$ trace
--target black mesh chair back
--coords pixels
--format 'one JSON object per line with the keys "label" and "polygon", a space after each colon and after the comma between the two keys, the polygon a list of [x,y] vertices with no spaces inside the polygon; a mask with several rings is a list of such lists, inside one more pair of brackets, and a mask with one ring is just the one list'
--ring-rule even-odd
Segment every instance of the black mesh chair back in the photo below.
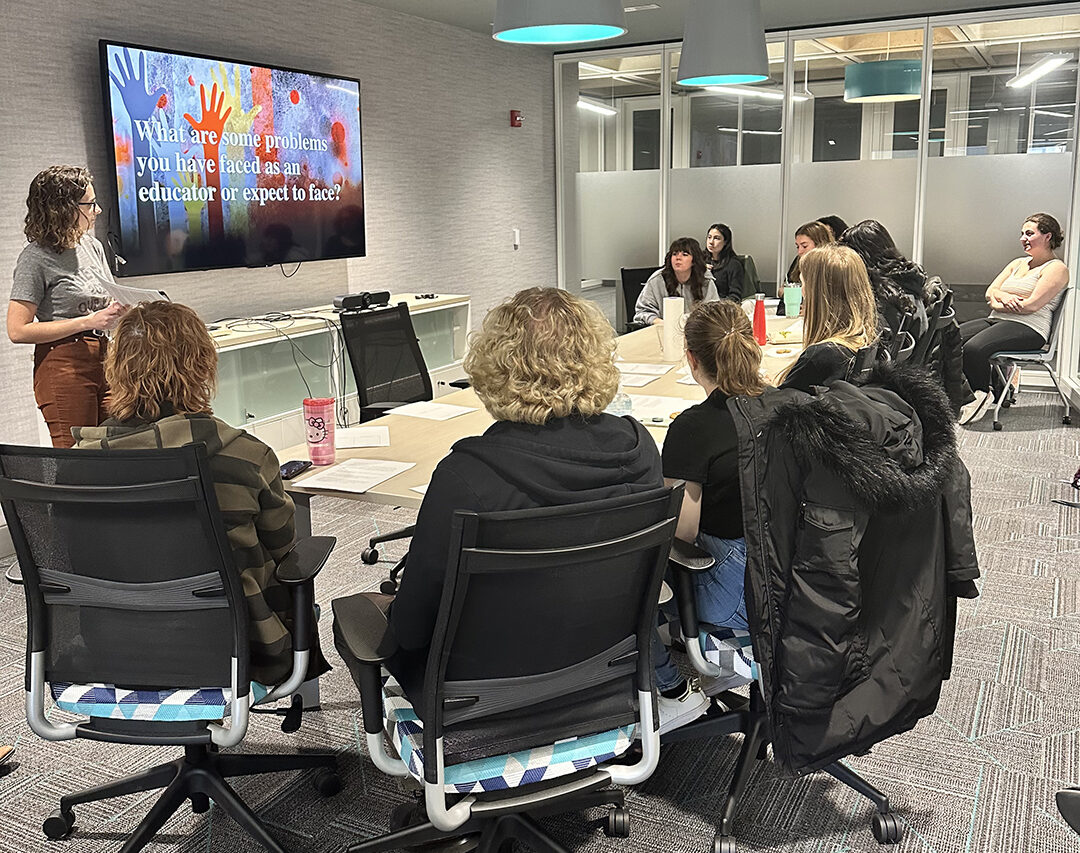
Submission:
{"label": "black mesh chair back", "polygon": [[681,502],[680,486],[579,505],[489,513],[456,513],[451,540],[450,563],[428,664],[423,699],[425,779],[435,783],[440,745],[447,764],[506,753],[631,724],[638,720],[641,691],[651,692],[653,676],[650,647],[660,587]]}
{"label": "black mesh chair back", "polygon": [[621,300],[623,319],[623,331],[628,332],[641,327],[633,322],[637,301],[649,277],[656,271],[657,266],[642,268],[620,268],[620,276]]}
{"label": "black mesh chair back", "polygon": [[915,349],[911,357],[910,362],[917,365],[925,365],[928,361],[933,350],[940,336],[940,329],[952,321],[956,317],[951,307],[953,298],[952,292],[948,291],[943,298],[935,304],[928,318],[928,327],[926,332],[917,340]]}
{"label": "black mesh chair back", "polygon": [[30,673],[48,682],[117,684],[127,687],[227,688],[236,681],[241,695],[248,695],[247,607],[220,515],[202,444],[167,450],[106,451],[0,446],[0,499],[22,572],[28,605],[27,689],[41,689]]}
{"label": "black mesh chair back", "polygon": [[877,360],[879,345],[875,343],[857,350],[848,372],[847,379],[851,381],[862,379],[868,376]]}
{"label": "black mesh chair back", "polygon": [[[355,378],[363,421],[363,409],[376,404],[401,404],[431,400],[433,396],[432,383],[412,323],[407,305],[400,303],[393,307],[373,310],[343,311],[339,316],[344,340]],[[382,412],[370,412],[370,416],[376,416]]]}

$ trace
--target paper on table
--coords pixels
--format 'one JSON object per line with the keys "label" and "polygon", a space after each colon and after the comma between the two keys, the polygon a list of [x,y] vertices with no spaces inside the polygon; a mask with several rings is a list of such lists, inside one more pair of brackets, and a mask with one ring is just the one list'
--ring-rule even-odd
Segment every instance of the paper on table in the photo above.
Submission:
{"label": "paper on table", "polygon": [[338,429],[335,434],[335,446],[340,449],[350,448],[390,446],[389,428],[385,426],[375,426],[373,427],[358,427]]}
{"label": "paper on table", "polygon": [[644,375],[625,373],[620,376],[620,385],[628,387],[642,387],[656,380],[659,377],[655,375]]}
{"label": "paper on table", "polygon": [[691,385],[696,385],[697,383],[693,377],[688,375],[680,378],[681,379],[677,380],[678,384]]}
{"label": "paper on table", "polygon": [[99,279],[101,286],[108,291],[111,298],[122,305],[129,306],[145,301],[171,301],[163,291],[138,288],[117,284],[103,279]]}
{"label": "paper on table", "polygon": [[394,408],[387,413],[440,421],[447,420],[460,415],[475,411],[476,407],[469,407],[429,402],[416,402]]}
{"label": "paper on table", "polygon": [[668,364],[656,364],[623,362],[615,362],[621,373],[658,376],[663,375],[670,371],[674,365]]}
{"label": "paper on table", "polygon": [[429,484],[424,484],[419,486],[410,487],[410,491],[411,490],[425,496],[428,488]]}
{"label": "paper on table", "polygon": [[306,488],[324,489],[355,493],[363,493],[383,482],[415,466],[414,463],[367,459],[350,459],[338,464],[334,465],[304,479],[298,483]]}
{"label": "paper on table", "polygon": [[[695,405],[696,401],[676,397],[643,395],[633,395],[632,400],[634,417],[650,426],[665,426],[670,422],[672,414],[677,414],[690,406]],[[660,420],[653,422],[655,418]]]}

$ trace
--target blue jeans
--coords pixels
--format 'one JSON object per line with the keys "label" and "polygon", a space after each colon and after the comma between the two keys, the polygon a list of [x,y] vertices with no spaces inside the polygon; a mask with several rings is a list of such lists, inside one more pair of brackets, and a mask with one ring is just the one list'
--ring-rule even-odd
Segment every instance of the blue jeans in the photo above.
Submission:
{"label": "blue jeans", "polygon": [[[697,617],[707,630],[708,625],[748,631],[744,591],[744,580],[746,565],[746,548],[744,539],[724,539],[699,532],[696,544],[712,555],[717,562],[709,571],[690,574],[695,590]],[[683,679],[658,634],[654,632],[653,653],[657,689],[661,691],[675,687]],[[677,604],[672,600],[662,605],[671,625],[678,625]]]}

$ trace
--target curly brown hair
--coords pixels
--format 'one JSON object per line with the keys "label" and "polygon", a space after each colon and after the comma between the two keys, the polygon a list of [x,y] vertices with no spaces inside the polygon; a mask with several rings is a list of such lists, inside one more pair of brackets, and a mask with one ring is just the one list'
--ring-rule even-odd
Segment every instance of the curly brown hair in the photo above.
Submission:
{"label": "curly brown hair", "polygon": [[156,421],[162,416],[162,403],[170,403],[177,414],[212,413],[211,402],[216,384],[217,350],[205,326],[194,310],[182,304],[158,301],[140,303],[132,308],[121,318],[112,335],[105,362],[105,374],[110,390],[107,406],[112,416],[120,420]]}
{"label": "curly brown hair", "polygon": [[58,165],[43,170],[33,179],[28,192],[24,232],[28,240],[57,253],[75,246],[80,238],[79,221],[80,208],[79,203],[93,180],[92,176],[86,168],[74,166]]}
{"label": "curly brown hair", "polygon": [[541,425],[553,418],[577,414],[587,417],[599,414],[611,403],[618,389],[619,373],[614,361],[615,343],[613,330],[596,305],[558,289],[538,287],[521,291],[486,314],[481,331],[473,333],[464,366],[476,393],[493,419]]}

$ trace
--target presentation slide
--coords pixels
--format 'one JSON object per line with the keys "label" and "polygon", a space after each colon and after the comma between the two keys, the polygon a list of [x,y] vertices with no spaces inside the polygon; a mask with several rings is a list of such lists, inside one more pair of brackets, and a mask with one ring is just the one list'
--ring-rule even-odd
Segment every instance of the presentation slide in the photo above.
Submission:
{"label": "presentation slide", "polygon": [[274,264],[364,255],[365,239],[359,81],[119,44],[101,42],[101,58],[115,167],[118,223],[122,275]]}

